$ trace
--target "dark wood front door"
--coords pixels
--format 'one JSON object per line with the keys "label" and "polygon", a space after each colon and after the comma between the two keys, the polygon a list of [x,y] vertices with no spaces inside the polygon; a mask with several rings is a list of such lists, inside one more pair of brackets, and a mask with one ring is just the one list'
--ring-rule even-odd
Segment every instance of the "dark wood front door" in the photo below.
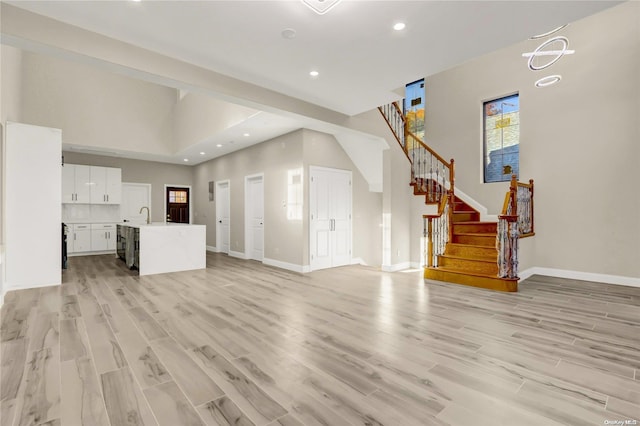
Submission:
{"label": "dark wood front door", "polygon": [[184,223],[189,223],[189,188],[181,187],[166,187],[166,214],[167,222]]}

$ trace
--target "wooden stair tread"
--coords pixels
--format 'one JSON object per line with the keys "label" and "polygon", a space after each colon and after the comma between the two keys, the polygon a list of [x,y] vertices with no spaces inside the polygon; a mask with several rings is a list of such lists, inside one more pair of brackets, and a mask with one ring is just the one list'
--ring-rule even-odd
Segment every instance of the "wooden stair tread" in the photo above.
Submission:
{"label": "wooden stair tread", "polygon": [[481,273],[462,271],[440,267],[436,268],[432,267],[428,267],[424,269],[424,279],[440,281],[449,283],[460,284],[499,291],[510,292],[517,292],[517,287],[519,278],[511,279],[497,277],[496,275],[490,275]]}
{"label": "wooden stair tread", "polygon": [[494,238],[496,235],[496,233],[490,233],[468,232],[457,232],[453,234],[459,236],[465,235],[463,236],[474,236],[489,237],[493,236]]}
{"label": "wooden stair tread", "polygon": [[447,253],[438,256],[440,257],[454,259],[472,261],[491,263],[496,263],[497,259],[497,253],[494,257],[486,256],[482,257],[482,256],[473,257],[456,255],[446,254]]}
{"label": "wooden stair tread", "polygon": [[469,244],[452,242],[448,242],[447,245],[455,246],[458,247],[462,247],[477,248],[481,249],[494,248],[489,246],[479,245]]}
{"label": "wooden stair tread", "polygon": [[[481,273],[475,272],[462,271],[454,269],[443,267],[428,267],[424,269],[443,271],[446,272],[460,274],[478,276],[476,277],[481,277],[509,280],[505,278],[501,278],[495,275]],[[512,281],[515,280],[517,282],[518,278],[510,280]]]}
{"label": "wooden stair tread", "polygon": [[[455,222],[456,225],[460,224],[479,225],[484,225],[489,224],[491,225],[496,224],[499,222],[487,221],[463,221],[461,222]],[[465,213],[470,213],[468,212],[462,212]]]}

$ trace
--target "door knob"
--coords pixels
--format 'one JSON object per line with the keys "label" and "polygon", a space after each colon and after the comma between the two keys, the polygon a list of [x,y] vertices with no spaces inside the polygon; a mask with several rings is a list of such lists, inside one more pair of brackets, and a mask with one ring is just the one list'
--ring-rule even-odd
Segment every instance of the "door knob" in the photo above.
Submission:
{"label": "door knob", "polygon": [[222,220],[219,220],[218,223],[222,224]]}

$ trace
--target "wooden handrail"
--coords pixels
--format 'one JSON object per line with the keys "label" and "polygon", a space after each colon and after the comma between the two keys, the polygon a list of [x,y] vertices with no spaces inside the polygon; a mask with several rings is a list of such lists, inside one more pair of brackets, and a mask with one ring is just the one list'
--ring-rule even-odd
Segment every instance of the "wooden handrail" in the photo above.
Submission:
{"label": "wooden handrail", "polygon": [[534,228],[534,216],[533,212],[534,198],[534,182],[531,178],[528,183],[518,182],[516,175],[512,175],[509,191],[506,193],[501,214],[501,216],[505,216],[514,215],[519,218],[518,207],[518,188],[526,188],[530,193],[530,203],[529,212],[531,227],[531,232],[521,233],[519,237],[527,237],[535,235]]}
{"label": "wooden handrail", "polygon": [[448,162],[427,145],[416,135],[411,132],[412,131],[407,130],[407,135],[414,139],[417,143],[444,164],[448,167],[451,167],[451,163]]}

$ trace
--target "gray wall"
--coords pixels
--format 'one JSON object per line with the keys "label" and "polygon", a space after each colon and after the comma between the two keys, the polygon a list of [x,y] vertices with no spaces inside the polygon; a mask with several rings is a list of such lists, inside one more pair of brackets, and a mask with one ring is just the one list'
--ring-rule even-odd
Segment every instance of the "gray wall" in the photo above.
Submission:
{"label": "gray wall", "polygon": [[[508,187],[507,183],[482,184],[482,101],[516,92],[520,93],[521,146],[520,163],[520,180],[535,179],[535,237],[522,240],[521,270],[534,266],[633,277],[640,277],[640,197],[637,186],[640,181],[640,100],[640,2],[627,2],[570,25],[559,34],[567,36],[576,54],[564,57],[546,71],[530,72],[521,54],[535,49],[540,41],[527,41],[487,55],[426,79],[426,141],[443,156],[456,159],[456,186],[486,206],[491,214],[498,214]],[[537,79],[550,74],[561,74],[563,79],[558,85],[540,89],[533,86]]]}
{"label": "gray wall", "polygon": [[[352,257],[362,259],[366,264],[378,266],[382,264],[382,234],[381,230],[382,218],[382,193],[370,192],[368,184],[351,160],[333,136],[323,133],[310,130],[304,130],[304,136],[305,196],[304,217],[309,218],[309,179],[309,166],[320,166],[348,170],[352,170]],[[305,219],[303,250],[306,264],[309,264],[309,221]]]}
{"label": "gray wall", "polygon": [[[244,253],[244,177],[253,174],[264,173],[265,208],[265,241],[264,254],[265,258],[302,266],[309,265],[308,183],[309,165],[338,168],[353,171],[353,258],[360,258],[369,265],[380,265],[381,261],[381,194],[369,192],[367,183],[333,136],[309,130],[300,130],[210,161],[194,167],[195,193],[197,223],[207,224],[207,245],[216,246],[215,221],[216,202],[208,202],[208,181],[231,180],[231,251]],[[284,203],[287,199],[287,171],[293,169],[303,168],[304,190],[304,207],[303,220],[289,220]]]}
{"label": "gray wall", "polygon": [[303,131],[296,131],[257,145],[212,160],[194,167],[194,190],[197,216],[196,223],[207,225],[207,245],[216,247],[216,202],[208,201],[208,182],[230,181],[231,212],[230,217],[230,251],[244,253],[244,184],[245,176],[264,173],[264,257],[296,265],[303,265],[303,254],[300,246],[304,240],[302,221],[292,221],[287,219],[286,207],[281,204],[287,198],[287,170],[303,167]]}
{"label": "gray wall", "polygon": [[[87,154],[65,151],[64,155],[65,163],[122,168],[122,181],[132,183],[147,183],[152,185],[151,203],[152,221],[164,222],[164,184],[170,184],[191,186],[194,192],[193,167],[155,162]],[[194,204],[198,197],[194,194],[193,198]],[[194,223],[197,218],[194,211]]]}

